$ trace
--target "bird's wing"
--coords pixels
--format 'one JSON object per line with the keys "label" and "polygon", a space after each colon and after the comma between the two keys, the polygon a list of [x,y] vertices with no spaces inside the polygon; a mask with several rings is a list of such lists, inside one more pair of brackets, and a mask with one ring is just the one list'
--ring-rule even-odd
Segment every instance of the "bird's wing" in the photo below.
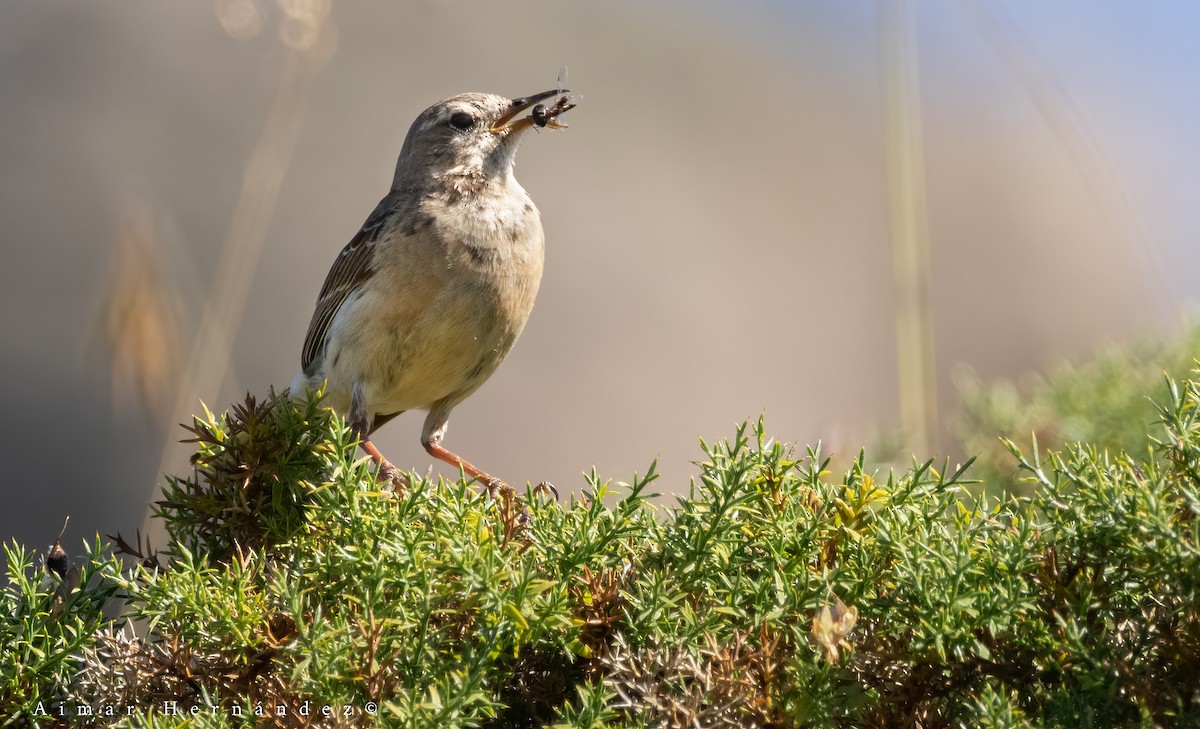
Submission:
{"label": "bird's wing", "polygon": [[344,247],[331,267],[317,300],[316,307],[307,332],[302,351],[302,368],[306,375],[312,376],[316,372],[331,322],[346,299],[374,274],[375,245],[392,213],[396,212],[395,201],[390,194],[382,200],[350,242]]}

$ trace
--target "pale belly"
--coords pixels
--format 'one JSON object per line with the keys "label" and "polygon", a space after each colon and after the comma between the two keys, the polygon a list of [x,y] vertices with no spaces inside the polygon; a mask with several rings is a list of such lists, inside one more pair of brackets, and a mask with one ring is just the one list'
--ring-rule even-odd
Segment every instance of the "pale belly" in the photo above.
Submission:
{"label": "pale belly", "polygon": [[531,310],[535,290],[517,297],[501,296],[490,286],[475,286],[458,279],[451,285],[444,284],[421,292],[407,290],[402,297],[395,292],[363,294],[345,302],[331,327],[322,378],[326,380],[330,406],[343,411],[348,410],[351,388],[358,383],[372,416],[455,404],[474,392],[497,368],[518,337]]}

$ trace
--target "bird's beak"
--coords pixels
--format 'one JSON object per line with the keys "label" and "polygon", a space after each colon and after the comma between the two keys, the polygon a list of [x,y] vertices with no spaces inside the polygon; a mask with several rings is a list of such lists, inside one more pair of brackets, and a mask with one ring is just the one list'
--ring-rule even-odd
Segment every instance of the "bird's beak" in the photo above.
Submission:
{"label": "bird's beak", "polygon": [[523,112],[539,102],[553,97],[557,95],[569,93],[568,89],[554,89],[529,96],[513,99],[510,108],[494,121],[490,128],[490,132],[497,134],[507,131],[519,131],[534,124],[535,120],[531,117],[516,118]]}

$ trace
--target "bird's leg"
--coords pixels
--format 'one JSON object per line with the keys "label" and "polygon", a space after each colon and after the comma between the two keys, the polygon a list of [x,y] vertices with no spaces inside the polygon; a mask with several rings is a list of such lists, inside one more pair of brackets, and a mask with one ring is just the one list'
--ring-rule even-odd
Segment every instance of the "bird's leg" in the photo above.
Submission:
{"label": "bird's leg", "polygon": [[428,453],[437,458],[460,469],[468,475],[480,481],[494,497],[497,492],[507,495],[514,495],[515,491],[501,480],[486,473],[442,446],[435,442],[426,442],[424,445]]}
{"label": "bird's leg", "polygon": [[368,454],[378,467],[377,478],[391,483],[394,488],[405,491],[410,485],[407,477],[387,460],[369,438],[372,417],[368,410],[360,387],[356,384],[352,389],[351,405],[348,417],[348,424],[358,437],[361,449]]}
{"label": "bird's leg", "polygon": [[490,496],[495,497],[497,492],[508,500],[517,495],[514,489],[499,479],[481,470],[441,445],[448,423],[448,412],[435,407],[429,413],[422,433],[422,443],[427,452],[434,457],[460,469],[468,475],[478,480],[488,491]]}

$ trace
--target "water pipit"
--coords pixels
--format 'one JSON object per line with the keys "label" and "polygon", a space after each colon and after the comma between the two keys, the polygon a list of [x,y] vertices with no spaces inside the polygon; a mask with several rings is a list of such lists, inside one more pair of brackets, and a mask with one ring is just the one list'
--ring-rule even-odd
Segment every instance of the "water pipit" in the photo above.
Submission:
{"label": "water pipit", "polygon": [[[399,155],[391,188],[335,261],[320,292],[302,351],[302,370],[291,383],[293,393],[325,386],[328,404],[346,417],[365,451],[378,464],[380,476],[402,486],[406,479],[373,445],[369,436],[392,417],[411,409],[428,410],[420,439],[427,452],[479,480],[493,495],[510,487],[442,446],[451,410],[490,378],[518,338],[533,307],[543,268],[544,236],[538,210],[512,173],[520,138],[532,127],[562,128],[556,118],[574,106],[562,88],[512,100],[491,94],[471,93],[451,97],[424,110],[412,124]],[[560,96],[549,108],[539,102]]]}

